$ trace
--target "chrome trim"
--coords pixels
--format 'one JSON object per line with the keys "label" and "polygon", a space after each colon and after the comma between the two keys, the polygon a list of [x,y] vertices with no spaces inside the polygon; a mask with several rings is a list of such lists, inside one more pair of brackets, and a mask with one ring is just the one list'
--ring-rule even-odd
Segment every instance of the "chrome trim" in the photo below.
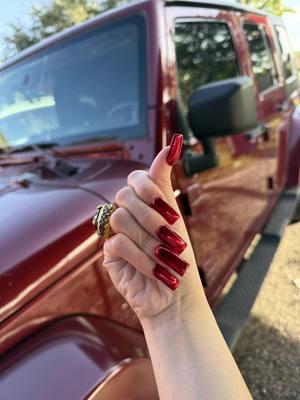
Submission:
{"label": "chrome trim", "polygon": [[118,364],[107,371],[107,375],[105,379],[99,383],[97,387],[93,389],[92,393],[88,395],[85,400],[94,400],[96,395],[102,390],[104,386],[110,382],[112,378],[113,378],[117,375],[127,366],[136,360],[138,359],[134,358],[128,358],[123,360]]}

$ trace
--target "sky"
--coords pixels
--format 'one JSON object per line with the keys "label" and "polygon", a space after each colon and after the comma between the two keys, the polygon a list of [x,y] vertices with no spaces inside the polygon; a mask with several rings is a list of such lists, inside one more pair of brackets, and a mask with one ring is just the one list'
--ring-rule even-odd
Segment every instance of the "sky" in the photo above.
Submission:
{"label": "sky", "polygon": [[3,37],[8,31],[7,26],[11,23],[20,22],[21,25],[30,23],[30,20],[28,16],[33,5],[44,5],[50,2],[52,0],[0,0],[0,61],[2,57],[4,44],[3,43]]}
{"label": "sky", "polygon": [[288,7],[292,7],[296,12],[292,14],[292,13],[285,14],[283,18],[284,18],[289,34],[293,47],[296,50],[300,50],[300,1],[298,0],[285,0],[285,5]]}
{"label": "sky", "polygon": [[[43,5],[47,4],[52,0],[0,0],[0,60],[3,49],[3,44],[1,40],[7,31],[7,25],[12,22],[20,21],[20,23],[25,24],[29,22],[28,15],[30,11],[32,5]],[[289,32],[293,47],[296,50],[300,50],[300,0],[285,0],[285,6],[292,7],[296,10],[296,14],[286,14],[284,17]]]}
{"label": "sky", "polygon": [[12,22],[14,22],[19,19],[21,23],[24,20],[29,13],[32,5],[42,5],[46,4],[45,0],[0,0],[0,34],[3,35],[3,31],[5,31],[5,26]]}

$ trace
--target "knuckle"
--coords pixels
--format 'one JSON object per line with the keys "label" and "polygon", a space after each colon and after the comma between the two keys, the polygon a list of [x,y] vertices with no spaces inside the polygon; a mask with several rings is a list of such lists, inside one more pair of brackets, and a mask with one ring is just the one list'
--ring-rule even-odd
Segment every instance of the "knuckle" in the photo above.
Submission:
{"label": "knuckle", "polygon": [[124,221],[126,221],[127,216],[127,212],[124,208],[120,207],[115,210],[111,216],[109,221],[110,225],[114,231],[115,232],[117,232],[120,227],[124,225]]}
{"label": "knuckle", "polygon": [[171,179],[172,178],[168,177],[162,176],[164,177],[160,177],[158,184],[159,184],[160,189],[164,192],[168,192],[173,191]]}
{"label": "knuckle", "polygon": [[116,234],[108,240],[104,241],[103,247],[104,255],[115,256],[117,256],[118,255],[117,250],[119,249],[115,246],[115,242],[117,234]]}
{"label": "knuckle", "polygon": [[139,221],[141,225],[147,229],[147,227],[151,226],[152,221],[153,219],[152,210],[151,208],[146,206],[146,207],[141,208],[141,209],[139,212]]}
{"label": "knuckle", "polygon": [[109,247],[110,252],[114,254],[115,255],[121,256],[123,246],[126,241],[126,235],[125,235],[121,233],[118,233],[113,236],[113,237],[109,239],[110,245],[110,249]]}
{"label": "knuckle", "polygon": [[112,238],[109,240],[104,241],[103,248],[103,250],[104,254],[108,254],[111,253],[111,240]]}
{"label": "knuckle", "polygon": [[147,199],[152,197],[155,196],[156,192],[153,187],[153,183],[150,179],[146,171],[133,171],[136,173],[132,178],[128,179],[128,184],[132,186],[135,191],[138,195],[140,197],[144,199]]}
{"label": "knuckle", "polygon": [[129,174],[127,179],[128,185],[132,185],[135,181],[140,179],[140,177],[145,177],[147,174],[147,172],[143,170],[134,170]]}
{"label": "knuckle", "polygon": [[152,235],[146,234],[144,235],[143,235],[140,242],[141,242],[141,249],[151,249],[152,240],[153,240],[151,236]]}
{"label": "knuckle", "polygon": [[131,195],[132,191],[132,189],[128,186],[126,186],[119,190],[116,195],[116,203],[119,204],[123,204],[127,202]]}

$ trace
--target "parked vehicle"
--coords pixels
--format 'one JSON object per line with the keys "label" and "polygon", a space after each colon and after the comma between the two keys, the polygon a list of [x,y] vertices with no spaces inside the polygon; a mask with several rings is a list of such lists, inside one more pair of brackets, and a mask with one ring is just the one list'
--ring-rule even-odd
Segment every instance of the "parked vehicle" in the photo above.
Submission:
{"label": "parked vehicle", "polygon": [[2,66],[0,72],[0,252],[1,256],[0,275],[0,398],[7,400],[28,399],[155,399],[157,394],[146,345],[137,317],[114,288],[102,263],[101,239],[97,237],[91,222],[96,206],[103,202],[112,202],[117,191],[126,184],[127,174],[136,169],[147,169],[155,155],[167,143],[174,132],[182,132],[185,137],[184,155],[173,171],[174,189],[191,238],[206,294],[228,344],[233,346],[245,322],[286,226],[292,218],[298,201],[300,154],[300,123],[299,86],[293,57],[282,20],[258,11],[224,1],[143,0],[114,10],[49,38],[30,48]]}

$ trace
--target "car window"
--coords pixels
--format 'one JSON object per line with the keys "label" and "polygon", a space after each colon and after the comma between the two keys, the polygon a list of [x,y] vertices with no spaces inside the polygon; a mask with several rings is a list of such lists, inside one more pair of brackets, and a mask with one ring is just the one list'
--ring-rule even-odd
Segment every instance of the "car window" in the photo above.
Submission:
{"label": "car window", "polygon": [[2,147],[49,141],[55,142],[84,140],[96,135],[104,138],[113,136],[122,140],[146,135],[146,89],[145,22],[143,17],[133,16],[107,25],[83,32],[39,52],[35,55],[0,72],[0,131]]}
{"label": "car window", "polygon": [[250,23],[244,25],[244,29],[246,36],[249,48],[251,59],[252,65],[252,69],[255,76],[258,88],[260,92],[264,91],[278,83],[277,73],[275,67],[271,54],[271,52],[265,28],[259,26],[255,24]]}
{"label": "car window", "polygon": [[287,79],[295,75],[294,66],[291,48],[289,40],[287,34],[286,29],[282,26],[276,26],[275,29],[278,41],[280,51],[285,79]]}
{"label": "car window", "polygon": [[238,76],[239,72],[237,57],[228,25],[223,22],[201,21],[176,22],[175,31],[175,42],[178,76],[178,82],[184,109],[187,110],[187,103],[190,96],[195,89],[204,84]]}

